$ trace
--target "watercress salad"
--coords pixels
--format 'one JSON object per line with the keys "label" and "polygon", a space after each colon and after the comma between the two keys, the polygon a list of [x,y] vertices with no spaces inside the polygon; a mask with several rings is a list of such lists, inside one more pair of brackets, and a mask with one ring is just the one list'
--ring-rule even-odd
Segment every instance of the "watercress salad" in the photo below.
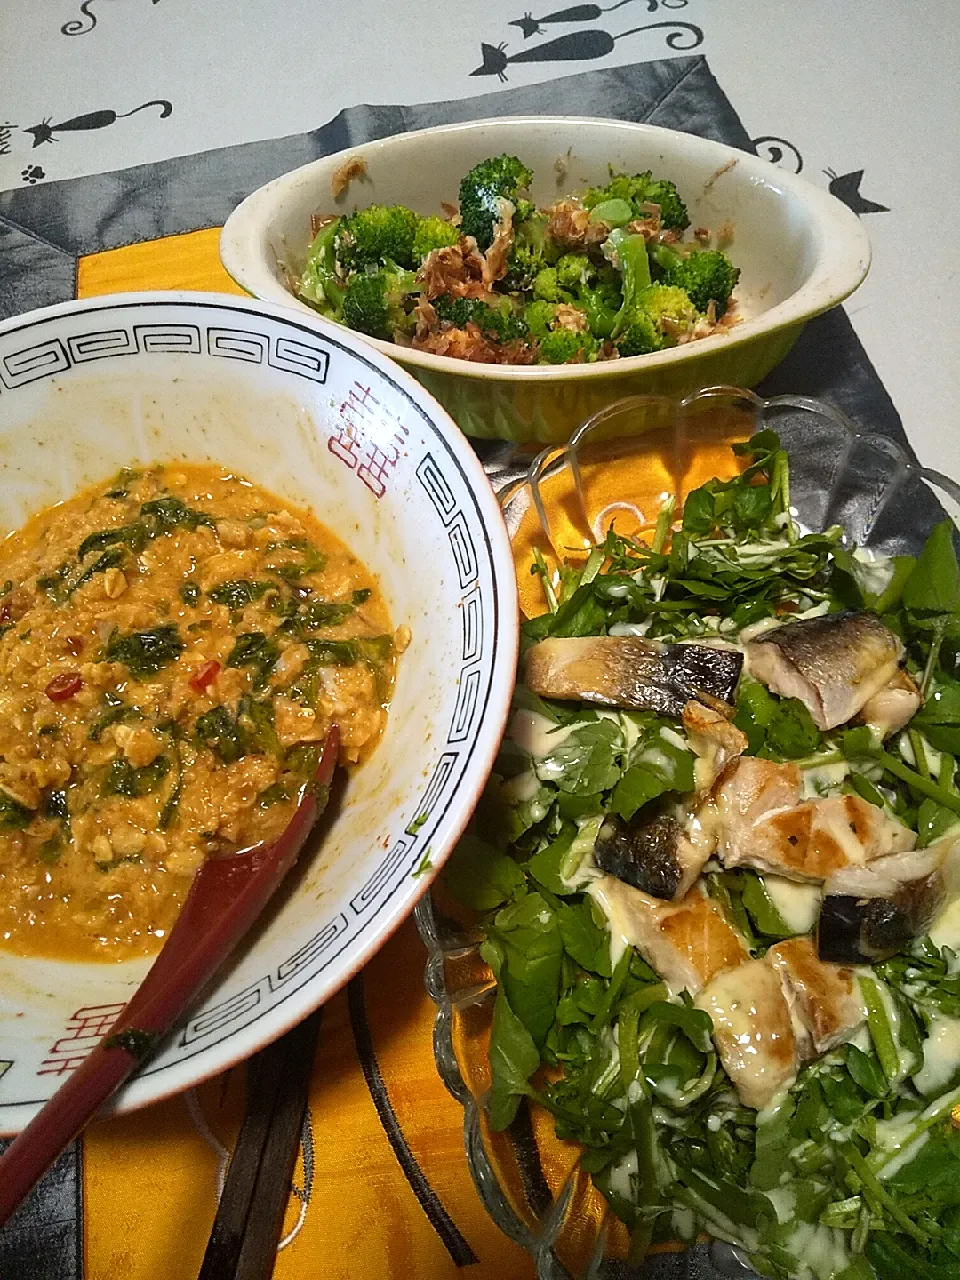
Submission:
{"label": "watercress salad", "polygon": [[[682,723],[656,714],[592,709],[540,698],[519,684],[514,709],[535,712],[557,731],[536,756],[508,736],[471,828],[448,865],[446,887],[466,905],[483,913],[483,954],[497,981],[490,1047],[492,1086],[487,1102],[492,1127],[505,1130],[528,1099],[553,1113],[558,1136],[583,1144],[582,1165],[630,1231],[632,1260],[640,1260],[652,1241],[709,1233],[741,1246],[762,1274],[787,1280],[944,1279],[960,1275],[960,1132],[950,1115],[960,1100],[960,958],[944,925],[883,964],[857,971],[868,1022],[857,1038],[802,1068],[793,1087],[765,1112],[743,1107],[713,1048],[710,1016],[668,987],[632,947],[614,947],[606,919],[585,890],[593,843],[607,813],[629,819],[659,798],[693,790],[695,757],[684,744]],[[907,728],[883,745],[864,727],[821,733],[801,701],[775,696],[744,674],[734,721],[748,737],[747,754],[800,764],[816,789],[850,792],[886,809],[915,832],[919,848],[960,829],[956,760],[960,753],[960,582],[952,523],[938,523],[920,554],[877,561],[843,542],[842,528],[803,534],[791,517],[788,459],[775,433],[766,430],[736,449],[746,467],[733,481],[712,480],[688,496],[681,512],[666,508],[648,545],[611,532],[578,568],[567,564],[554,576],[538,561],[548,610],[522,626],[522,650],[546,638],[631,633],[664,639],[721,637],[736,642],[741,630],[770,617],[854,609],[874,611],[903,640],[924,704]],[[708,867],[702,881],[756,957],[793,932],[756,872]]]}

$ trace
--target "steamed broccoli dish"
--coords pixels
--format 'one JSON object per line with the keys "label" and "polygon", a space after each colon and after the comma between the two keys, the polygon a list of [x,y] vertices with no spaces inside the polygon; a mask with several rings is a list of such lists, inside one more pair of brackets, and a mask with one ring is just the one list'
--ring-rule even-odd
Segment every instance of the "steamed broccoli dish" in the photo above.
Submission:
{"label": "steamed broccoli dish", "polygon": [[347,215],[315,217],[315,236],[294,292],[318,312],[359,332],[406,347],[483,363],[552,365],[597,362],[651,354],[729,329],[738,319],[734,294],[740,272],[705,227],[684,239],[692,220],[674,183],[649,171],[632,175],[611,172],[609,183],[539,208],[528,198],[533,173],[517,156],[501,155],[477,163],[460,181],[458,209],[444,204],[445,216],[424,216],[403,206],[376,204]]}

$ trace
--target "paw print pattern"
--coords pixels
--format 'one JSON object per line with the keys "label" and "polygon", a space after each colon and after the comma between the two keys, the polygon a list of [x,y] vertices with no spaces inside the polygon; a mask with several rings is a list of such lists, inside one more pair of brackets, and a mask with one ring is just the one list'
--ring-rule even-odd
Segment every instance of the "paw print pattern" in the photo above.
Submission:
{"label": "paw print pattern", "polygon": [[26,166],[21,172],[21,176],[24,182],[32,185],[46,177],[45,172],[41,166],[35,164]]}

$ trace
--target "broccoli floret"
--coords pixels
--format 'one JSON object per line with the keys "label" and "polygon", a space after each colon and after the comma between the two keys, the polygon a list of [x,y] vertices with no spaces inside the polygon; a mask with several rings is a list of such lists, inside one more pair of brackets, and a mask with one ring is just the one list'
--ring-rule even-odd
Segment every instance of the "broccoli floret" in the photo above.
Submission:
{"label": "broccoli floret", "polygon": [[651,255],[665,283],[677,286],[686,291],[698,311],[705,313],[712,298],[718,316],[724,313],[741,272],[722,251],[693,249],[683,255],[671,246],[659,245],[652,248]]}
{"label": "broccoli floret", "polygon": [[636,217],[641,216],[643,203],[656,203],[660,209],[660,223],[665,228],[683,230],[691,224],[686,207],[672,181],[654,178],[650,171],[631,176],[624,174],[613,174],[609,183],[603,187],[588,189],[583,198],[584,205],[591,210],[608,201],[629,201]]}
{"label": "broccoli floret", "polygon": [[598,338],[606,339],[612,336],[619,312],[623,301],[618,273],[611,268],[602,268],[591,283],[582,285],[577,292],[577,305],[583,309],[587,317],[591,332]]}
{"label": "broccoli floret", "polygon": [[557,261],[555,269],[558,283],[561,288],[573,290],[584,284],[595,275],[595,268],[586,254],[574,253],[569,253],[564,255]]}
{"label": "broccoli floret", "polygon": [[661,337],[653,320],[645,311],[637,310],[630,319],[616,341],[616,347],[622,357],[645,355],[660,349],[662,344]]}
{"label": "broccoli floret", "polygon": [[524,291],[529,290],[536,276],[547,264],[545,256],[545,237],[546,217],[534,212],[522,220],[514,219],[514,238],[508,257],[506,274],[503,282],[506,288],[512,291]]}
{"label": "broccoli floret", "polygon": [[412,268],[420,264],[414,257],[414,239],[421,219],[418,214],[403,206],[373,205],[341,219],[335,239],[336,259],[345,272],[391,262],[403,268]]}
{"label": "broccoli floret", "polygon": [[595,354],[597,349],[597,342],[589,332],[579,332],[568,329],[561,328],[550,331],[540,339],[539,352],[540,363],[553,364],[566,364],[576,359],[582,361]]}
{"label": "broccoli floret", "polygon": [[392,339],[397,332],[409,331],[413,320],[404,307],[406,298],[418,289],[414,273],[389,266],[373,272],[356,274],[348,281],[343,300],[343,320],[350,328],[374,337]]}
{"label": "broccoli floret", "polygon": [[320,230],[309,248],[306,263],[299,282],[298,291],[299,296],[322,313],[339,319],[342,312],[344,288],[337,278],[334,244],[340,221],[338,217]]}
{"label": "broccoli floret", "polygon": [[441,295],[433,300],[433,305],[440,319],[462,329],[470,323],[475,324],[486,338],[502,343],[528,339],[528,330],[523,318],[513,308],[507,298],[503,298],[495,307],[479,299]]}
{"label": "broccoli floret", "polygon": [[521,192],[532,182],[532,172],[518,158],[505,155],[485,160],[478,164],[461,180],[459,193],[462,234],[474,237],[480,249],[485,251],[492,244],[495,228],[502,215],[501,200],[506,199],[517,207]]}
{"label": "broccoli floret", "polygon": [[571,295],[562,289],[559,283],[556,267],[546,267],[539,271],[533,281],[532,289],[534,298],[552,302],[571,301]]}
{"label": "broccoli floret", "polygon": [[554,327],[557,309],[557,304],[544,300],[534,300],[525,307],[523,314],[525,322],[531,336],[535,338],[543,338]]}
{"label": "broccoli floret", "polygon": [[451,223],[441,217],[434,215],[419,219],[413,241],[412,252],[414,264],[418,265],[435,249],[456,244],[460,234],[459,229]]}
{"label": "broccoli floret", "polygon": [[653,284],[643,291],[638,300],[641,307],[653,320],[661,335],[661,346],[675,345],[674,329],[686,329],[696,321],[696,310],[688,294],[680,287],[663,283]]}

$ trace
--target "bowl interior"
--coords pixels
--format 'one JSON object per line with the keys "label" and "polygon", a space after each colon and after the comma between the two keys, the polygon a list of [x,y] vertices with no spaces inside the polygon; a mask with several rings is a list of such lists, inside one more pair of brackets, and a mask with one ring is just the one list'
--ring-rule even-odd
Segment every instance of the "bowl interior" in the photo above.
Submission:
{"label": "bowl interior", "polygon": [[531,197],[540,205],[607,180],[610,169],[635,172],[647,169],[674,180],[690,211],[692,225],[729,235],[729,252],[742,271],[737,296],[745,319],[764,313],[793,295],[814,273],[824,245],[824,230],[813,210],[822,215],[834,202],[806,184],[792,182],[764,161],[737,150],[682,133],[611,120],[505,119],[427,130],[364,144],[351,151],[366,161],[366,173],[336,202],[331,195],[331,177],[346,155],[325,158],[281,178],[253,194],[226,226],[221,248],[226,267],[242,285],[258,295],[281,299],[288,273],[299,274],[310,240],[310,214],[349,211],[375,202],[407,204],[422,213],[440,213],[442,200],[457,201],[460,178],[479,160],[504,151],[517,154],[535,171]]}
{"label": "bowl interior", "polygon": [[[414,640],[401,660],[386,735],[369,762],[348,779],[338,817],[321,847],[308,849],[252,939],[140,1077],[119,1098],[123,1109],[182,1088],[240,1058],[286,1029],[344,982],[413,905],[460,830],[483,783],[502,728],[515,664],[515,587],[507,538],[479,464],[447,417],[412,380],[369,349],[267,307],[224,299],[189,301],[126,299],[35,314],[0,329],[0,526],[13,530],[31,513],[127,466],[153,461],[214,461],[315,512],[379,576],[394,625],[409,624]],[[80,965],[0,953],[0,1132],[15,1132],[105,1029],[146,969],[146,962]]]}

